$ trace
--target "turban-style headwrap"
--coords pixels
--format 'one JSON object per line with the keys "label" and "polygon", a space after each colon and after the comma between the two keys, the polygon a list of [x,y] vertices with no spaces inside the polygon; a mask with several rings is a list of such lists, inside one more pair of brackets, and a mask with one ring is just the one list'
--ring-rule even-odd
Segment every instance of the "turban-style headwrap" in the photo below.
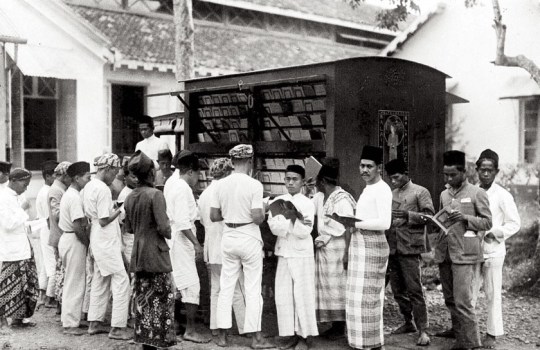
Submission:
{"label": "turban-style headwrap", "polygon": [[241,144],[234,146],[229,152],[229,154],[231,158],[240,159],[250,158],[252,157],[254,153],[252,145],[246,144]]}
{"label": "turban-style headwrap", "polygon": [[116,154],[110,153],[106,153],[96,158],[94,162],[94,166],[99,170],[108,167],[117,168],[121,168],[121,163],[119,158]]}
{"label": "turban-style headwrap", "polygon": [[234,169],[234,165],[233,167],[231,160],[228,158],[219,158],[214,160],[211,166],[209,171],[210,175],[214,178],[220,178],[224,176],[226,172]]}
{"label": "turban-style headwrap", "polygon": [[55,167],[54,172],[57,175],[61,175],[59,176],[66,174],[67,170],[67,168],[73,163],[66,161],[64,161],[60,163]]}

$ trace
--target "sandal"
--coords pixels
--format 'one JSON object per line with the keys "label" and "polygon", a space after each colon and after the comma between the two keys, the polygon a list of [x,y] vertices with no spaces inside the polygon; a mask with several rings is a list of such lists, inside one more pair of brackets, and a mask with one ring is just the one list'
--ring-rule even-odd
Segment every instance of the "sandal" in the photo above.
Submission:
{"label": "sandal", "polygon": [[22,321],[20,322],[16,322],[11,324],[11,327],[14,328],[28,328],[35,327],[37,324],[34,322],[29,322],[31,321],[26,322],[22,322]]}

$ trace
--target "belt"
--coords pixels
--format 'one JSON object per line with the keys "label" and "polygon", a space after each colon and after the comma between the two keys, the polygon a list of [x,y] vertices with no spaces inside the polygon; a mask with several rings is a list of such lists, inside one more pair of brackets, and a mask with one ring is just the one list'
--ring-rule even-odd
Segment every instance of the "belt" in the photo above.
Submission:
{"label": "belt", "polygon": [[63,231],[63,233],[76,233],[73,231]]}
{"label": "belt", "polygon": [[225,225],[231,228],[236,228],[251,224],[251,222],[247,223],[225,223]]}

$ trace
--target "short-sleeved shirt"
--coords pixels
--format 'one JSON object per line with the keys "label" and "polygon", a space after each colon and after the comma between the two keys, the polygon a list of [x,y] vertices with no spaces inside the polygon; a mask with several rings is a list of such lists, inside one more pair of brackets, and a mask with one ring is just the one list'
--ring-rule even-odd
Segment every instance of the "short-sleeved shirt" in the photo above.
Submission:
{"label": "short-sleeved shirt", "polygon": [[153,135],[137,143],[136,146],[135,151],[140,150],[144,153],[155,162],[157,162],[159,150],[169,149],[168,145],[165,141]]}
{"label": "short-sleeved shirt", "polygon": [[36,197],[36,203],[35,201],[36,209],[36,218],[39,219],[48,219],[49,217],[49,211],[47,201],[48,193],[50,189],[49,185],[44,184],[39,191]]}
{"label": "short-sleeved shirt", "polygon": [[[258,181],[243,173],[233,173],[218,182],[215,194],[211,201],[211,207],[221,209],[221,213],[225,223],[239,224],[240,223],[253,223],[251,212],[252,209],[263,209],[263,185]],[[261,241],[262,241],[259,226],[254,224],[249,224],[232,229],[227,226],[224,229],[224,233],[230,230],[247,234]]]}
{"label": "short-sleeved shirt", "polygon": [[210,264],[222,264],[221,245],[222,236],[224,229],[224,225],[223,221],[217,222],[211,222],[210,215],[211,201],[214,196],[216,187],[219,180],[213,180],[211,184],[203,191],[199,198],[199,202],[200,220],[205,229],[204,254],[204,261]]}
{"label": "short-sleeved shirt", "polygon": [[62,197],[60,204],[60,214],[59,225],[60,229],[64,232],[74,232],[74,227],[73,222],[77,220],[85,217],[85,216],[82,204],[82,200],[79,192],[70,186]]}
{"label": "short-sleeved shirt", "polygon": [[48,192],[48,196],[47,203],[48,201],[49,214],[50,234],[48,244],[54,247],[58,247],[58,243],[62,233],[61,229],[58,226],[57,220],[59,219],[59,210],[61,198],[65,192],[66,187],[60,180],[55,180],[51,186]]}

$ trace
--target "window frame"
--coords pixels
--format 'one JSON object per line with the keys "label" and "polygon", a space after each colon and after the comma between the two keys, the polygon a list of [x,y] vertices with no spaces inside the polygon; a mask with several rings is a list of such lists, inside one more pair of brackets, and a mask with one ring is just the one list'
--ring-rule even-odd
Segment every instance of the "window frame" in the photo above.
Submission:
{"label": "window frame", "polygon": [[[534,95],[526,97],[519,99],[519,117],[520,115],[519,124],[519,157],[520,163],[527,164],[534,164],[540,162],[540,95]],[[525,144],[526,138],[526,133],[529,129],[525,127],[527,114],[526,106],[527,102],[538,100],[538,108],[536,112],[536,141],[535,146],[528,146]],[[527,162],[525,157],[527,149],[536,149],[534,162]]]}

